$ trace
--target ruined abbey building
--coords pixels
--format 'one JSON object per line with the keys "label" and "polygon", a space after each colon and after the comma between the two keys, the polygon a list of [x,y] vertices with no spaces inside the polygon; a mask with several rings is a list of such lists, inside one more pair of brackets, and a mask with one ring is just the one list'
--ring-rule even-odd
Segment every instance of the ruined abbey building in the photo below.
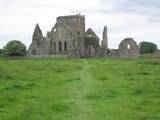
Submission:
{"label": "ruined abbey building", "polygon": [[50,32],[48,32],[46,37],[44,37],[40,28],[38,24],[36,26],[33,35],[32,42],[27,53],[31,56],[43,57],[44,56],[50,56],[81,57],[129,57],[133,58],[139,56],[139,48],[136,43],[132,38],[128,38],[122,41],[122,42],[117,50],[108,48],[108,43],[107,28],[105,25],[103,32],[103,38],[100,46],[100,40],[99,38],[94,31],[90,28],[86,31],[85,30],[85,16],[83,16],[79,14],[80,15],[62,16],[58,17],[55,25]]}

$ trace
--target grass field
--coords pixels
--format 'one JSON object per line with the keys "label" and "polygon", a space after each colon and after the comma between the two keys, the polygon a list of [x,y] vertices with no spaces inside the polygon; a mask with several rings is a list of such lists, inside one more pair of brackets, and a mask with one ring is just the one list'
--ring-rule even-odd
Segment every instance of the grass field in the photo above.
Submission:
{"label": "grass field", "polygon": [[13,59],[1,58],[0,61],[0,120],[160,120],[160,59],[138,59],[134,60],[94,59]]}

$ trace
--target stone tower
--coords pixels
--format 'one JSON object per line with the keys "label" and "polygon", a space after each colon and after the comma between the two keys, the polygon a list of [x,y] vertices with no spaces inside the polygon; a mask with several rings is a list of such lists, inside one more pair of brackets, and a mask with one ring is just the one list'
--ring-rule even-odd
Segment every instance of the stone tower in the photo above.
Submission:
{"label": "stone tower", "polygon": [[76,15],[62,16],[57,17],[57,21],[55,25],[51,31],[52,32],[48,32],[47,36],[47,40],[48,38],[50,42],[49,48],[49,51],[50,55],[63,55],[76,56],[85,57],[85,47],[84,43],[85,35],[85,16],[78,14],[80,15]]}
{"label": "stone tower", "polygon": [[84,42],[85,36],[85,16],[79,14],[77,15],[65,16],[61,16],[57,18],[57,24],[65,24],[65,26],[67,26],[71,29],[72,33],[77,37],[74,38],[77,43],[77,48],[79,49],[79,53],[81,57],[84,57],[85,55],[85,48],[84,46],[85,42],[84,44],[85,40]]}
{"label": "stone tower", "polygon": [[107,31],[107,27],[105,26],[103,31],[103,35],[102,46],[103,47],[106,49],[108,49],[108,38]]}

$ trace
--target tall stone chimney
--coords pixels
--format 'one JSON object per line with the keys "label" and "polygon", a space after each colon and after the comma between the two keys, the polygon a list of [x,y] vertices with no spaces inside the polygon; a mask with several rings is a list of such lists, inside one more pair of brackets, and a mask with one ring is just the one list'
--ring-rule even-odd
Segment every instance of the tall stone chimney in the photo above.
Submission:
{"label": "tall stone chimney", "polygon": [[107,30],[107,26],[104,26],[103,34],[102,47],[106,48],[107,50],[108,48],[108,39]]}

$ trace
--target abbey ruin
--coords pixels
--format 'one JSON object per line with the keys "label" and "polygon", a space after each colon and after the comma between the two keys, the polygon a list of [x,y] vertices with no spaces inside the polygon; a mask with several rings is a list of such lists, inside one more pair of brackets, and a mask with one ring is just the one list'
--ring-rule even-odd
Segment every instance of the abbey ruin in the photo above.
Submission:
{"label": "abbey ruin", "polygon": [[139,57],[139,48],[136,42],[131,38],[127,38],[122,41],[119,46],[119,49],[109,49],[108,44],[107,27],[105,25],[103,32],[103,38],[101,41],[100,39],[92,29],[90,27],[86,32],[85,25],[85,16],[78,14],[80,15],[62,16],[58,17],[55,25],[50,32],[48,32],[46,37],[44,37],[40,28],[38,24],[36,26],[33,35],[32,42],[29,48],[28,53],[30,56],[55,56],[76,57],[117,57],[130,58],[134,58]]}

